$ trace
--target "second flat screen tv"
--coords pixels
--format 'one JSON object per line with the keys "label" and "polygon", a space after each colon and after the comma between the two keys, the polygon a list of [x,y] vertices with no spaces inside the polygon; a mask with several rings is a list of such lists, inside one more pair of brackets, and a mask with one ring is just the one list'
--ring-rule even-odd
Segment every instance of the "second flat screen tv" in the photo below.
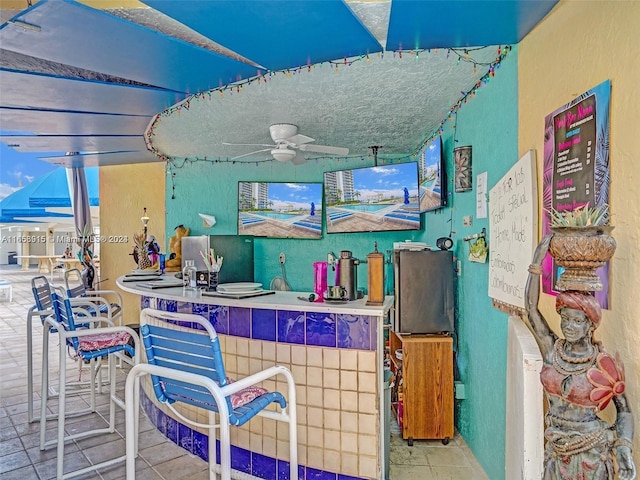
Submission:
{"label": "second flat screen tv", "polygon": [[281,238],[314,239],[322,238],[322,183],[278,182],[250,182],[240,181],[238,185],[238,234],[260,237]]}
{"label": "second flat screen tv", "polygon": [[327,233],[343,233],[412,230],[419,230],[421,226],[418,181],[418,162],[396,164],[335,171],[324,173],[325,203],[325,213]]}
{"label": "second flat screen tv", "polygon": [[441,208],[446,205],[447,189],[446,171],[444,167],[444,157],[442,153],[442,142],[439,136],[425,148],[424,148],[419,157],[420,212],[425,212]]}

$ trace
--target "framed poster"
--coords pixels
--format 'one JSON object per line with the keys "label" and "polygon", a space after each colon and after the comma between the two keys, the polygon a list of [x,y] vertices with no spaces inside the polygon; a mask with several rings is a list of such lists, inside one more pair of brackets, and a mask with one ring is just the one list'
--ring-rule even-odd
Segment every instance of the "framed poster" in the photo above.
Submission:
{"label": "framed poster", "polygon": [[536,166],[535,150],[529,150],[489,191],[489,279],[488,294],[492,299],[524,310],[525,306],[524,292],[528,274],[528,270],[537,241],[538,224]]}
{"label": "framed poster", "polygon": [[[609,108],[611,84],[607,80],[551,113],[545,119],[544,163],[543,172],[543,236],[550,233],[550,212],[552,208],[559,211],[572,211],[587,204],[591,207],[609,203]],[[561,272],[549,254],[543,263],[542,283],[544,293],[556,294],[555,286],[557,279]],[[594,294],[603,308],[608,308],[609,302],[608,287],[609,263],[596,271],[603,284],[603,290]]]}
{"label": "framed poster", "polygon": [[464,192],[472,189],[472,146],[462,146],[454,148],[455,181],[455,192]]}

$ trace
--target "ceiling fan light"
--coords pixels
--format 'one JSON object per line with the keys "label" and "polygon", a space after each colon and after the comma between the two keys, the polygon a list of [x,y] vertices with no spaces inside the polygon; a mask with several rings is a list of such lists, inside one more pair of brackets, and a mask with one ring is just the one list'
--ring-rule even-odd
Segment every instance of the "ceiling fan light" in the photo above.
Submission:
{"label": "ceiling fan light", "polygon": [[271,149],[271,154],[277,161],[282,162],[286,162],[292,160],[296,156],[296,152],[292,150],[285,148],[277,148],[272,150]]}

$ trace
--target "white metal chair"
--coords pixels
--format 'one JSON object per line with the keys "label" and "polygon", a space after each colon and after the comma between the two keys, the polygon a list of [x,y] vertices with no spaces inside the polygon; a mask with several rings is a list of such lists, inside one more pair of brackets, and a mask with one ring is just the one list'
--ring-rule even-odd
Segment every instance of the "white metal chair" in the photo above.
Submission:
{"label": "white metal chair", "polygon": [[12,287],[11,283],[3,279],[0,279],[0,289],[6,297],[10,304],[12,301]]}
{"label": "white metal chair", "polygon": [[66,293],[69,298],[84,298],[92,300],[95,299],[100,304],[96,307],[101,314],[107,314],[108,310],[115,324],[122,325],[122,297],[119,292],[112,290],[95,290],[87,291],[83,282],[80,270],[74,268],[64,271],[65,287]]}
{"label": "white metal chair", "polygon": [[[109,466],[125,460],[125,455],[64,474],[64,450],[66,441],[104,433],[113,433],[115,429],[115,406],[125,409],[124,401],[116,396],[115,357],[125,352],[133,358],[133,363],[137,365],[139,358],[139,338],[135,331],[125,326],[116,326],[87,329],[78,329],[76,323],[84,321],[84,314],[78,318],[79,313],[73,310],[71,299],[62,297],[53,292],[52,299],[55,317],[49,316],[44,320],[43,343],[43,350],[47,352],[50,329],[54,329],[58,332],[60,348],[59,357],[59,390],[57,439],[46,443],[46,431],[47,417],[46,412],[48,397],[48,370],[42,371],[42,397],[40,421],[40,450],[44,450],[47,446],[57,444],[57,468],[56,479],[66,479]],[[65,436],[66,400],[66,348],[72,348],[79,359],[86,360],[108,356],[110,380],[110,402],[108,427]],[[131,416],[133,437],[138,430],[138,414],[137,409]],[[137,380],[133,380],[135,384],[131,397],[131,403],[139,404]],[[90,390],[93,396],[95,393],[95,379],[92,374]],[[134,347],[128,344],[133,338]]]}
{"label": "white metal chair", "polygon": [[[137,455],[134,428],[134,415],[139,408],[134,399],[137,387],[135,383],[141,376],[150,375],[156,399],[170,409],[179,420],[191,425],[208,429],[209,473],[211,480],[215,480],[217,471],[223,480],[231,479],[230,438],[230,425],[241,426],[257,415],[289,423],[290,460],[290,480],[298,479],[296,401],[295,383],[291,372],[284,366],[274,366],[234,382],[226,376],[219,340],[212,324],[200,315],[173,313],[144,308],[141,314],[141,335],[148,363],[141,363],[133,367],[128,376],[125,389],[126,415],[127,480],[135,480],[135,459]],[[181,402],[209,410],[209,422],[204,424],[186,417],[174,408],[174,402]],[[256,385],[263,381],[281,374],[287,381],[287,401],[280,392],[270,392]],[[220,429],[220,467],[216,459],[216,429]],[[180,322],[189,322],[195,329],[180,328]],[[273,403],[280,405],[279,409],[267,409]],[[216,423],[216,413],[219,419]]]}
{"label": "white metal chair", "polygon": [[60,279],[62,279],[64,275],[65,269],[64,265],[60,264],[58,260],[58,258],[52,257],[49,258],[50,266],[50,279],[53,283],[55,274],[59,275]]}
{"label": "white metal chair", "polygon": [[[33,365],[33,318],[39,316],[43,325],[47,317],[56,317],[53,305],[52,294],[55,288],[50,284],[45,276],[32,277],[31,284],[35,303],[29,310],[27,316],[27,346],[28,420],[29,424],[41,419],[34,416]],[[90,311],[96,312],[95,302],[80,298],[70,300],[71,305],[76,312],[83,317],[82,323],[76,326],[83,329],[94,325],[114,326],[109,313],[105,316],[93,316]],[[99,370],[99,360],[91,359],[90,364],[91,375],[96,376]],[[43,350],[42,355],[42,371],[48,370],[48,350]],[[86,382],[76,382],[67,386],[87,389],[90,384]],[[50,398],[58,395],[53,387],[48,386],[48,397]],[[55,418],[55,415],[49,415],[48,418]],[[99,391],[102,384],[98,382]],[[58,293],[62,293],[62,289],[58,289]],[[57,333],[54,329],[49,333]],[[77,393],[82,393],[80,389]]]}

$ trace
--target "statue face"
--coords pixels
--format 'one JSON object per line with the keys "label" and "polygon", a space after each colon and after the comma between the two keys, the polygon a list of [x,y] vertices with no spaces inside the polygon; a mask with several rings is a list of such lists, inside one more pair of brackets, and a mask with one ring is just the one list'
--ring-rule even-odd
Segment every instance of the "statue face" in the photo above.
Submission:
{"label": "statue face", "polygon": [[582,310],[574,309],[565,307],[561,309],[560,313],[561,319],[561,329],[567,341],[572,342],[578,341],[586,336],[591,326],[591,321]]}

